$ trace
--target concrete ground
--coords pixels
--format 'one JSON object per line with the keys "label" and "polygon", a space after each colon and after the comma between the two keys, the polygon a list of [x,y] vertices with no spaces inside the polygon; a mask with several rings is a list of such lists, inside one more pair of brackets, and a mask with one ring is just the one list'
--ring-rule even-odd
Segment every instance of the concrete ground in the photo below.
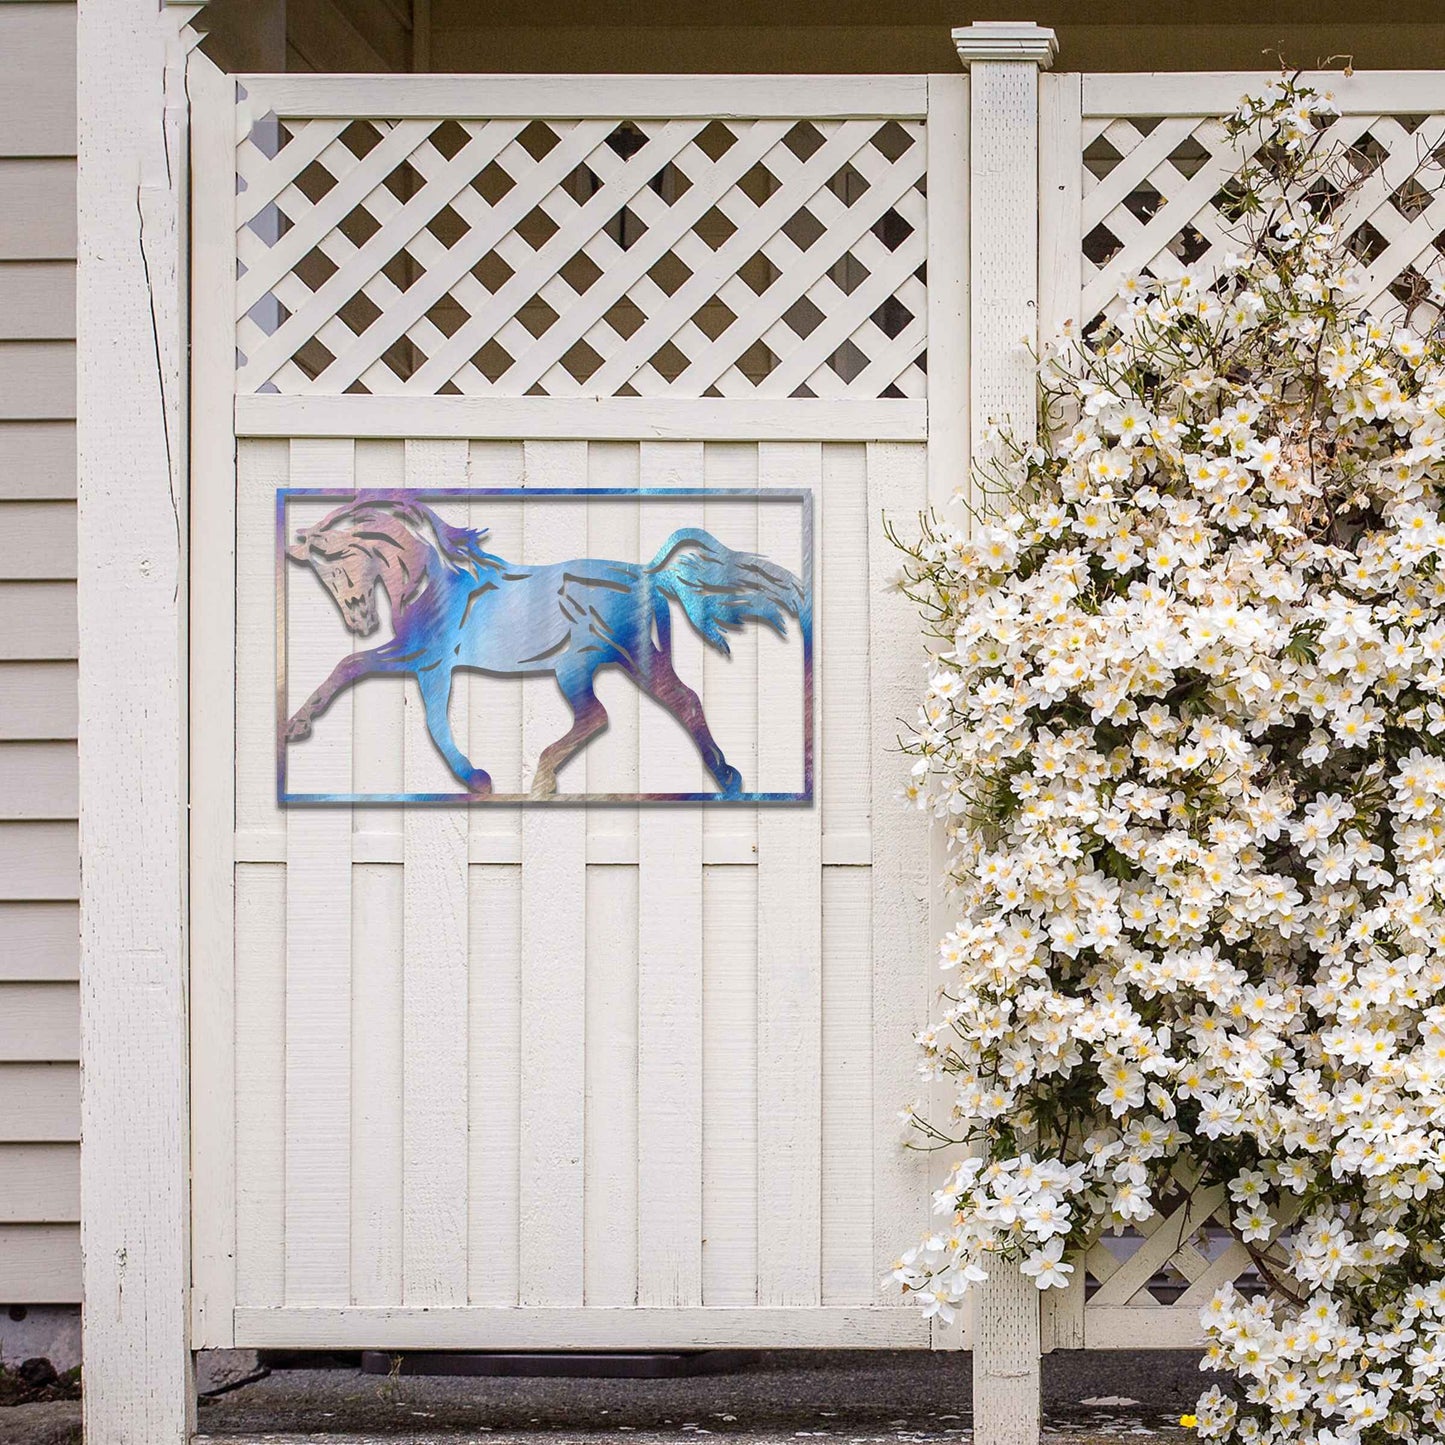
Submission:
{"label": "concrete ground", "polygon": [[[283,1445],[287,1441],[327,1445],[404,1441],[417,1445],[485,1441],[489,1445],[681,1445],[711,1434],[719,1445],[936,1445],[967,1445],[971,1440],[968,1356],[903,1352],[767,1352],[736,1364],[726,1373],[648,1380],[363,1375],[353,1360],[335,1359],[329,1368],[281,1369],[201,1402],[198,1441],[216,1445]],[[1045,1358],[1046,1439],[1053,1445],[1101,1445],[1129,1438],[1183,1441],[1190,1437],[1176,1425],[1202,1388],[1195,1357],[1181,1352],[1059,1352]],[[79,1405],[65,1403],[0,1410],[0,1445],[80,1445]]]}

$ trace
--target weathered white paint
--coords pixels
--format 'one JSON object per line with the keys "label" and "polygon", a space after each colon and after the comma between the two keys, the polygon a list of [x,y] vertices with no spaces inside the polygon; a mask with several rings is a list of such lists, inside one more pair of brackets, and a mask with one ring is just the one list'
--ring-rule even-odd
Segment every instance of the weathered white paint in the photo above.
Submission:
{"label": "weathered white paint", "polygon": [[[915,1152],[884,1151],[883,1140],[901,1141],[898,1100],[912,1100],[917,1090],[916,1055],[896,1041],[917,1029],[937,991],[933,970],[935,929],[932,911],[937,875],[933,854],[939,841],[924,818],[899,807],[891,773],[879,765],[917,707],[917,668],[899,667],[898,660],[917,655],[917,624],[912,604],[888,585],[897,568],[896,552],[875,521],[882,515],[905,516],[929,505],[931,454],[925,460],[915,448],[877,442],[868,448],[867,473],[869,632],[869,736],[872,759],[870,816],[873,835],[871,950],[873,962],[872,1005],[873,1224],[875,1257],[889,1263],[929,1229],[929,1157]],[[958,1347],[964,1343],[962,1328],[947,1339],[930,1329],[931,1344]],[[885,1303],[896,1299],[878,1277],[874,1296]],[[949,447],[957,421],[946,422],[945,447]]]}
{"label": "weathered white paint", "polygon": [[[444,105],[518,120],[616,114],[928,118],[930,401],[633,398],[582,404],[535,398],[244,397],[238,415],[243,447],[238,506],[231,471],[229,316],[234,193],[198,206],[193,478],[198,573],[192,606],[192,808],[219,825],[191,851],[197,1054],[198,1167],[205,1166],[195,1261],[197,1338],[228,1343],[236,1302],[259,1332],[320,1342],[337,1312],[425,1336],[424,1304],[441,1304],[445,1331],[516,1316],[471,1308],[536,1300],[509,1340],[568,1323],[601,1339],[844,1340],[918,1201],[921,1175],[884,1148],[907,1079],[905,1034],[927,994],[923,856],[894,807],[879,747],[911,705],[910,620],[878,591],[892,560],[875,522],[884,507],[906,518],[926,494],[943,502],[966,471],[968,430],[1021,399],[1033,258],[1031,205],[1040,205],[1036,297],[1045,333],[1081,309],[1081,230],[1117,208],[1131,174],[1158,172],[1172,145],[1263,76],[1047,76],[1035,112],[1022,84],[1049,47],[1033,27],[973,27],[965,43],[974,61],[973,199],[966,184],[967,82],[960,77],[738,77],[703,88],[685,77],[427,77],[405,92],[367,77],[261,78],[252,100],[303,115],[426,119]],[[702,472],[716,486],[806,472],[820,487],[820,696],[825,702],[816,827],[730,810],[641,830],[635,814],[594,812],[574,837],[555,820],[357,810],[344,828],[293,831],[268,800],[270,717],[238,719],[238,795],[231,794],[231,637],[242,689],[270,685],[269,597],[230,586],[231,568],[268,568],[270,489],[346,457],[358,484],[398,484],[411,461],[494,485],[572,473],[597,486]],[[178,243],[179,88],[161,97],[163,40],[191,10],[122,23],[118,0],[87,0],[97,23],[80,82],[97,103],[122,57],[135,93],[86,137],[97,162],[81,207],[103,240],[87,250],[96,318],[162,354],[158,396],[132,371],[112,393],[111,357],[91,360],[109,453],[116,434],[142,441],[118,463],[92,443],[85,501],[91,538],[139,506],[140,527],[77,627],[73,596],[70,258],[76,250],[66,4],[0,5],[0,450],[6,533],[18,542],[0,588],[11,629],[0,666],[0,929],[0,1137],[55,1141],[0,1145],[0,1170],[34,1169],[9,1197],[3,1258],[23,1261],[16,1210],[55,1230],[32,1258],[62,1270],[74,1128],[75,828],[73,653],[99,657],[85,726],[133,717],[157,755],[129,757],[123,737],[87,742],[87,758],[161,801],[179,790],[181,610],[174,585],[180,499]],[[142,889],[123,899],[102,841],[87,872],[88,950],[123,964],[97,985],[88,1017],[106,1018],[111,983],[159,989],[154,1059],[175,1061],[179,933],[156,902],[180,898],[178,810],[149,815]],[[1194,1343],[1193,1304],[1161,1311],[1140,1293],[1169,1248],[1158,1235],[1125,1264],[1090,1258],[1101,1290],[1086,1311],[1079,1287],[1054,1299],[1045,1328],[1053,1346]],[[1438,72],[1321,77],[1354,127],[1445,109]],[[297,3],[315,51],[351,44],[357,66],[420,61],[389,6],[368,3],[361,41],[336,39],[331,0]],[[423,765],[406,708],[358,694],[346,732],[354,766]],[[663,760],[676,740],[630,698],[616,699],[612,732],[574,769]],[[175,1217],[174,1095],[121,1182]],[[174,1250],[165,1229],[149,1235],[153,1298],[130,1294],[175,1380]],[[195,158],[203,173],[228,167],[235,130],[225,80],[198,68]],[[505,754],[545,725],[545,705],[462,706],[475,749]],[[124,614],[161,692],[110,691],[107,620]],[[578,1279],[546,1280],[545,1181],[563,1179]],[[524,1062],[537,1020],[577,990],[555,1078]],[[1092,189],[1078,162],[1086,138],[1129,140],[1133,164]],[[642,544],[622,512],[560,529],[604,554]],[[334,895],[348,900],[336,931],[296,922],[297,897]],[[901,1313],[883,1308],[862,1315],[867,1338],[918,1342]],[[1238,1265],[1174,1253],[1194,1295]],[[1375,269],[1381,292],[1428,226],[1390,239]],[[116,1405],[127,1423],[174,1418],[133,1383]],[[123,798],[88,800],[86,828],[133,827]],[[95,1102],[98,1161],[123,1124],[112,1099]],[[1229,159],[1220,153],[1170,206],[1206,198]],[[1140,251],[1168,243],[1174,220],[1160,217],[1126,237]],[[414,949],[446,964],[416,988],[402,965]],[[326,1014],[333,1050],[286,1042]],[[123,1237],[122,1197],[93,1226],[106,1241]],[[978,363],[970,399],[965,351],[937,340],[969,331]],[[984,1308],[991,1341],[1032,1326]],[[136,1061],[100,1052],[93,1078],[118,1077]],[[556,929],[544,910],[561,882],[572,891]],[[789,1101],[786,1120],[758,1116],[770,1090]],[[830,236],[856,221],[820,199]],[[233,958],[230,928],[239,911],[252,933]],[[984,303],[969,317],[965,253]],[[555,1106],[562,1133],[528,1142]],[[665,203],[645,190],[633,198],[649,221]],[[868,681],[867,715],[843,706]],[[871,649],[848,650],[865,616]],[[770,335],[761,310],[737,323]]]}
{"label": "weathered white paint", "polygon": [[[467,1303],[467,1225],[469,1016],[468,959],[469,939],[468,818],[462,810],[408,809],[404,814],[402,967],[403,1057],[402,1297],[408,1305],[454,1306]],[[458,487],[467,485],[468,444],[458,441],[410,441],[405,446],[404,473],[406,486]],[[424,790],[431,786],[436,754],[427,731],[420,689],[408,684],[404,698],[404,787]],[[468,702],[464,695],[450,711],[455,729],[466,735]]]}
{"label": "weathered white paint", "polygon": [[78,402],[79,425],[81,826],[88,859],[81,888],[84,1177],[82,1205],[87,1439],[99,1445],[183,1445],[194,1421],[187,1302],[190,1269],[186,996],[186,803],[185,574],[186,420],[182,382],[185,351],[185,23],[194,6],[141,13],[127,0],[81,0],[78,38],[79,147]]}
{"label": "weathered white paint", "polygon": [[[1143,116],[1154,118],[1219,116],[1231,112],[1242,97],[1279,78],[1277,71],[1244,72],[1108,73],[1081,76],[1083,114],[1090,117]],[[1302,81],[1332,95],[1344,114],[1370,113],[1425,114],[1445,111],[1445,73],[1439,70],[1355,72],[1349,75],[1334,70],[1303,73]]]}
{"label": "weathered white paint", "polygon": [[[430,1124],[404,1125],[409,1089],[438,1091],[452,1069],[445,1046],[402,1054],[401,1000],[424,965],[447,956],[451,925],[420,912],[449,896],[385,808],[360,809],[345,844],[352,910],[350,1034],[349,1219],[377,1249],[352,1245],[327,1287],[348,1298],[337,1310],[413,1307],[401,1150],[430,1149],[450,1207],[465,1221],[465,1297],[435,1319],[468,1304],[515,1307],[466,1317],[489,1339],[536,1339],[532,1316],[575,1322],[552,1342],[592,1339],[591,1314],[602,1309],[624,1343],[673,1309],[746,1342],[769,1337],[731,1310],[758,1308],[784,1328],[774,1342],[837,1343],[850,1337],[830,1310],[875,1304],[882,1269],[927,1220],[918,1159],[896,1150],[895,1098],[874,1097],[874,1066],[903,1085],[929,960],[909,944],[922,913],[871,887],[874,815],[900,841],[887,866],[923,875],[922,842],[907,813],[894,826],[895,758],[878,767],[855,698],[874,687],[881,707],[900,712],[913,684],[897,601],[875,619],[871,585],[889,550],[872,520],[883,510],[911,517],[924,500],[924,451],[918,444],[857,445],[705,443],[440,443],[461,452],[471,482],[558,485],[684,482],[698,472],[714,485],[807,481],[822,492],[818,550],[828,666],[817,675],[833,706],[820,720],[820,807],[777,810],[776,841],[758,847],[754,809],[680,814],[664,848],[647,836],[667,810],[471,810],[464,837],[446,839],[448,878],[467,873],[462,990],[438,1028],[470,1019],[468,1075]],[[295,1068],[325,1069],[339,1045],[286,1003],[294,981],[279,969],[276,939],[302,901],[285,861],[308,810],[275,810],[269,677],[272,489],[287,482],[297,445],[242,442],[238,518],[238,929],[236,994],[237,1304],[234,1333],[208,1307],[203,1342],[248,1341],[275,1316],[320,1321],[281,1268],[293,1222],[276,1207],[278,1180],[295,1187],[278,1154],[297,1122],[279,1106]],[[522,555],[650,555],[683,511],[579,504],[528,514],[544,527]],[[502,732],[515,683],[477,677],[467,687],[471,734],[496,755],[529,756],[556,732],[558,701],[530,686]],[[661,714],[649,735],[632,686],[608,678],[613,727],[574,768],[642,767],[696,763]],[[373,485],[401,484],[403,451],[389,442],[352,442],[352,475]],[[766,680],[796,663],[796,639],[760,668],[761,638],[750,630],[716,672]],[[399,737],[352,714],[350,767],[375,768]],[[868,1332],[904,1345],[928,1339],[912,1311],[890,1296]],[[218,1163],[198,1136],[198,1217],[207,1214]],[[764,1291],[792,1294],[817,1329],[766,1308]],[[680,969],[690,899],[698,905],[694,967]],[[516,519],[476,502],[472,516],[508,534]],[[762,1099],[784,1102],[759,1136],[749,1122]],[[874,1205],[874,1191],[909,1204],[901,1221]],[[904,987],[901,1004],[871,981],[876,967]],[[798,539],[759,536],[759,544],[784,560]],[[197,1055],[196,1098],[210,1093],[208,1056]],[[413,952],[411,921],[444,934]],[[460,1094],[462,1133],[447,1132],[447,1109]],[[758,730],[750,699],[731,726]],[[795,682],[771,681],[780,710]],[[616,1311],[654,1299],[645,1316]],[[870,642],[886,615],[885,649]],[[660,1127],[681,1110],[688,1127]],[[754,993],[761,966],[771,994]],[[415,912],[397,917],[407,889]]]}
{"label": "weathered white paint", "polygon": [[[475,817],[466,855],[470,864],[515,864],[521,861],[520,839],[504,833],[506,818],[484,813]],[[588,864],[637,865],[639,852],[635,827],[617,818],[611,825],[590,827],[586,850]],[[825,866],[869,867],[873,860],[873,841],[866,829],[824,833],[821,840],[821,861]],[[756,861],[755,840],[738,831],[725,831],[720,823],[704,829],[703,862],[708,865],[751,864]],[[403,849],[400,835],[382,827],[353,832],[352,853],[353,863],[402,863]],[[235,862],[260,863],[285,861],[285,833],[279,830],[240,830],[234,842]],[[605,749],[613,736],[611,728],[590,746]],[[476,750],[496,758],[497,747],[485,744]],[[618,709],[608,706],[615,726]],[[742,810],[728,810],[729,817]]]}
{"label": "weathered white paint", "polygon": [[[930,77],[929,152],[928,184],[930,217],[928,312],[930,337],[953,337],[956,344],[930,347],[929,412],[925,505],[966,525],[954,503],[970,493],[969,282],[969,77],[958,74]],[[922,891],[921,917],[898,917],[899,927],[916,931],[910,956],[933,957],[937,939],[946,928],[942,881],[946,864],[946,839],[942,827],[933,826],[929,838],[928,883]],[[918,1095],[911,1059],[886,1062],[891,1088],[877,1099],[880,1129],[889,1124],[881,1111],[893,1106],[892,1125],[898,1130],[896,1101]],[[915,1022],[937,1012],[941,1002],[930,975],[921,994],[902,988],[902,978],[892,980],[897,1016],[909,1013]],[[897,741],[917,704],[916,685],[895,690],[888,713],[875,723],[875,735]],[[951,1326],[934,1319],[931,1337],[934,1349],[962,1349],[968,1342],[968,1310],[964,1310]],[[878,537],[874,577],[874,605],[879,608],[897,560],[885,537]],[[913,1186],[928,1194],[941,1184],[951,1161],[949,1151],[929,1153]],[[896,649],[919,645],[913,608],[896,605],[891,626],[897,629]],[[950,1107],[942,1085],[933,1091],[942,1110]]]}
{"label": "weathered white paint", "polygon": [[[976,446],[991,422],[1028,437],[1036,420],[1036,382],[1031,348],[1037,338],[1039,173],[1038,168],[1039,71],[1050,66],[1057,46],[1053,32],[1027,23],[981,22],[953,33],[960,57],[970,73],[970,324],[971,428]],[[1041,1427],[1038,1292],[1015,1263],[994,1262],[976,1294],[973,1314],[975,1423],[980,1439],[988,1445],[1036,1445]]]}
{"label": "weathered white paint", "polygon": [[[228,1155],[233,1147],[235,1080],[229,1043],[234,1025],[234,992],[238,985],[232,954],[232,922],[235,904],[234,870],[222,836],[234,818],[233,770],[235,721],[229,691],[235,633],[235,444],[228,418],[233,366],[227,321],[233,289],[226,264],[232,249],[234,197],[201,185],[195,189],[191,211],[190,538],[191,545],[189,659],[191,699],[190,800],[193,813],[216,819],[218,828],[193,830],[189,838],[191,1055],[217,1058],[217,1068],[191,1091],[193,1130]],[[216,1181],[225,1194],[211,1208],[193,1211],[192,1307],[198,1334],[204,1334],[206,1313],[217,1294],[228,1304],[234,1292],[236,1211],[231,1177]],[[224,119],[234,101],[234,83],[197,50],[189,59],[187,84],[192,103],[191,166],[198,175],[230,167],[231,143]]]}
{"label": "weathered white paint", "polygon": [[[700,808],[660,810],[639,819],[636,933],[638,1016],[637,1073],[637,1304],[646,1308],[702,1305],[703,1201],[703,817]],[[648,705],[640,715],[638,779],[641,791],[664,790],[667,779],[691,773],[691,786],[708,786],[690,740],[662,709]],[[660,489],[687,485],[704,475],[704,446],[701,442],[644,443],[639,447],[638,486]],[[677,528],[696,523],[696,500],[638,505],[638,556],[645,556]],[[686,628],[674,631],[674,656],[683,675],[701,676],[704,649]]]}
{"label": "weathered white paint", "polygon": [[237,1335],[260,1348],[539,1349],[659,1349],[729,1347],[804,1348],[927,1348],[929,1337],[927,1323],[916,1310],[907,1307],[801,1308],[744,1306],[691,1309],[647,1308],[412,1309],[395,1307],[363,1309],[243,1309],[237,1311]]}
{"label": "weathered white paint", "polygon": [[[821,1118],[823,1091],[821,1060],[821,872],[819,858],[819,809],[758,809],[758,1047],[759,1068],[758,1173],[758,1300],[764,1306],[818,1306],[821,1300]],[[783,651],[784,640],[765,633],[759,636],[758,767],[782,765],[795,744],[803,706],[798,679]],[[814,492],[813,560],[820,579],[824,571],[818,543],[829,503],[822,484],[823,451],[820,443],[760,443],[758,465],[759,487],[808,488]],[[758,546],[765,555],[792,557],[800,548],[799,522],[792,510],[764,506],[758,516]],[[861,558],[854,551],[855,578],[845,577],[837,561],[829,569],[839,587],[862,585]],[[829,765],[826,744],[814,748],[815,796]],[[814,697],[829,660],[819,645],[814,652]],[[822,730],[845,723],[846,716],[822,719]]]}
{"label": "weathered white paint", "polygon": [[1057,337],[1068,320],[1080,325],[1086,318],[1079,316],[1082,285],[1081,221],[1083,154],[1080,101],[1082,77],[1078,74],[1060,73],[1040,76],[1039,167],[1039,335],[1042,343]]}
{"label": "weathered white paint", "polygon": [[[215,996],[197,1009],[194,1099],[198,1122],[231,1100],[229,1120],[196,1135],[197,1343],[355,1338],[564,1345],[694,1342],[927,1345],[929,1326],[878,1282],[893,1257],[927,1222],[922,1160],[898,1150],[890,1081],[906,1093],[913,1029],[928,988],[924,891],[892,892],[926,873],[926,838],[906,814],[893,821],[901,761],[871,746],[914,689],[903,602],[874,600],[889,552],[880,514],[911,520],[925,501],[925,402],[683,396],[584,400],[439,396],[238,396],[236,487],[197,510],[194,619],[208,694],[193,716],[235,704],[235,799],[197,812],[196,856],[235,863],[234,948],[212,947],[194,977]],[[272,496],[280,484],[386,486],[469,482],[480,487],[805,486],[815,491],[817,794],[812,808],[470,810],[277,810],[274,800]],[[526,561],[576,554],[649,558],[674,527],[701,520],[800,568],[797,509],[694,500],[634,505],[474,502],[471,521],[494,528],[497,549]],[[801,649],[748,628],[724,660],[678,626],[679,670],[703,679],[710,717],[749,776],[800,773]],[[405,697],[413,683],[361,687],[322,718],[305,766],[375,787],[449,785]],[[580,784],[654,789],[679,770],[706,786],[688,739],[626,680],[608,675],[601,688],[612,724],[567,771]],[[554,687],[472,676],[454,701],[452,722],[494,774],[518,773],[559,730]],[[928,83],[814,80],[743,89],[785,126],[804,99],[832,94],[814,116],[923,115]],[[198,175],[196,305],[216,308],[229,271],[218,237],[237,202],[212,115],[200,115],[195,136],[222,174]],[[346,115],[372,98],[393,118],[419,104],[410,82],[284,80],[247,80],[292,115],[328,96],[347,105],[307,142],[325,150]],[[236,384],[219,345],[197,356],[209,417],[198,420],[195,460],[222,486],[232,434],[218,388]],[[292,644],[292,693],[334,662],[340,636],[328,601],[294,573],[291,606],[317,626],[315,656]],[[539,92],[507,80],[425,91],[493,113]],[[627,81],[630,114],[641,101],[703,116],[695,84]],[[815,204],[858,252],[877,240],[831,191]],[[385,199],[373,213],[429,265],[436,249]],[[290,185],[275,164],[243,144],[239,164],[261,188]],[[939,88],[953,139],[963,137],[965,79]],[[884,892],[873,881],[876,828],[890,840]],[[923,260],[921,194],[901,198]],[[963,365],[944,359],[945,398],[963,396]],[[196,757],[208,790],[228,783],[217,759]],[[758,233],[777,264],[807,253]],[[757,308],[741,322],[771,342],[773,319]],[[549,80],[550,105],[593,95]],[[499,238],[510,265],[530,264],[531,251]],[[732,107],[711,84],[707,116]],[[632,196],[656,223],[660,197]],[[793,154],[769,164],[806,176]],[[921,319],[891,349],[917,344]],[[210,643],[233,625],[236,648]],[[219,89],[196,105],[225,110]]]}
{"label": "weathered white paint", "polygon": [[[929,76],[928,161],[929,250],[927,263],[928,275],[929,378],[927,463],[930,505],[944,506],[968,480],[969,436],[969,355],[963,340],[969,333],[969,78],[966,74]],[[892,439],[876,433],[869,440],[884,441]]]}
{"label": "weathered white paint", "polygon": [[[282,110],[289,142],[275,154],[270,123],[243,137],[237,164],[245,188],[236,240],[242,272],[236,309],[240,391],[341,395],[361,381],[369,395],[780,397],[922,397],[926,376],[915,363],[924,339],[924,281],[918,273],[926,242],[923,126],[909,119],[816,120],[821,145],[796,153],[790,120],[763,116],[723,123],[701,115],[657,123],[637,153],[619,156],[605,142],[617,121],[603,117],[548,121],[554,144],[543,154],[528,148],[523,118],[463,119],[467,139],[458,147],[439,141],[435,118],[372,123],[378,142],[362,159],[343,140],[340,118],[299,119]],[[292,224],[269,243],[249,221],[274,202]],[[725,106],[733,81],[693,79],[694,100]],[[317,250],[335,267],[320,285],[308,285],[296,267]],[[512,178],[512,187],[485,200],[472,185],[498,166]],[[359,245],[339,223],[359,205],[375,227]],[[778,268],[776,284],[761,289],[743,276],[760,256]],[[878,307],[892,298],[913,311],[902,327],[880,324]],[[323,169],[335,183],[322,195],[298,179],[304,167]],[[892,207],[906,226],[886,238],[872,228]],[[438,219],[465,227],[446,244],[429,229]],[[540,209],[553,223],[548,237],[525,234]],[[404,202],[388,180],[404,162],[409,178]],[[418,274],[404,291],[391,277],[401,261]],[[769,178],[766,196],[743,184],[760,166]],[[591,180],[581,192],[569,178],[584,162]],[[642,227],[620,235],[622,208]],[[720,126],[733,143],[719,154],[714,131]],[[756,344],[765,344],[777,364],[761,365]],[[370,325],[355,325],[358,305],[371,309]],[[569,87],[561,76],[544,87],[554,95]],[[852,347],[845,367],[834,354],[846,342]],[[409,344],[404,362],[393,348],[404,337]],[[579,265],[593,283],[574,286]],[[318,343],[331,353],[317,368]]]}
{"label": "weathered white paint", "polygon": [[[349,1303],[351,1158],[351,957],[353,937],[351,818],[343,808],[294,811],[287,819],[285,1030],[285,1301],[298,1306]],[[351,785],[350,737],[355,694],[349,691],[336,700],[313,741],[309,779],[319,792],[345,792]],[[295,440],[290,447],[291,485],[345,489],[354,485],[354,444],[348,440]],[[330,630],[313,624],[290,653],[291,695],[299,700],[336,664],[338,648]],[[319,592],[294,589],[312,608],[308,621],[325,620],[330,605]],[[274,696],[269,692],[252,703],[274,716]],[[268,574],[274,579],[274,561],[268,557]],[[237,947],[247,945],[242,931]]]}
{"label": "weathered white paint", "polygon": [[[525,1307],[582,1307],[585,1271],[576,1267],[584,1249],[585,967],[588,950],[585,828],[576,809],[549,808],[524,811],[521,818],[520,918],[520,1069],[518,1303]],[[522,518],[523,558],[582,556],[586,549],[586,510],[578,503],[563,504],[550,511],[545,522],[537,511]],[[524,444],[522,482],[525,487],[579,486],[585,476],[587,444],[580,441],[539,441]],[[530,786],[530,772],[542,748],[559,735],[559,710],[552,692],[524,687],[521,707],[522,783]]]}

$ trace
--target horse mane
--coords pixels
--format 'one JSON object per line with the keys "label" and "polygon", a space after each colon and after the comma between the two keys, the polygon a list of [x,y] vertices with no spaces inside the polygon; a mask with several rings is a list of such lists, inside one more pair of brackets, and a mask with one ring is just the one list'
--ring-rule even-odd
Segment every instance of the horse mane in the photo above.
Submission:
{"label": "horse mane", "polygon": [[434,510],[402,491],[360,491],[354,500],[324,520],[323,527],[343,520],[352,527],[365,524],[368,518],[389,519],[404,527],[429,545],[449,570],[474,574],[482,567],[495,565],[498,560],[486,553],[482,544],[488,531],[450,524]]}
{"label": "horse mane", "polygon": [[454,570],[475,573],[479,567],[493,564],[496,560],[486,553],[482,545],[488,530],[452,525],[439,516],[433,509],[421,503],[412,502],[410,508],[425,518],[433,533],[437,552],[446,564]]}

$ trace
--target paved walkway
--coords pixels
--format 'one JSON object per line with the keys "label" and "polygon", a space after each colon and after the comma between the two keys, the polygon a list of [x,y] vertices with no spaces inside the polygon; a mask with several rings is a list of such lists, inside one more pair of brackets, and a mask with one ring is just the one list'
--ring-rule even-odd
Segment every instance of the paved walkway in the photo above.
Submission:
{"label": "paved walkway", "polygon": [[[955,1355],[825,1352],[807,1355],[767,1354],[737,1372],[659,1380],[520,1379],[366,1375],[353,1368],[282,1370],[201,1403],[198,1441],[213,1445],[365,1445],[378,1441],[433,1445],[485,1442],[489,1445],[695,1445],[704,1436],[708,1445],[969,1445],[968,1360]],[[1163,1351],[1105,1355],[1072,1351],[1046,1358],[1045,1385],[1048,1445],[1097,1445],[1131,1439],[1185,1442],[1191,1437],[1176,1422],[1198,1393],[1200,1378],[1191,1358]],[[79,1445],[79,1406],[64,1403],[0,1411],[0,1442],[6,1445]]]}

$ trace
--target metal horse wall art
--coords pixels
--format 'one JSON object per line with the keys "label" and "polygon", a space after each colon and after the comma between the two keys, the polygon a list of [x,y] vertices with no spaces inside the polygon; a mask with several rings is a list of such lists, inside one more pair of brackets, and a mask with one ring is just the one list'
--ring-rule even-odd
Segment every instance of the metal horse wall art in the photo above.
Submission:
{"label": "metal horse wall art", "polygon": [[[282,801],[344,801],[339,797],[288,794],[284,780],[286,746],[309,737],[314,722],[344,690],[371,674],[410,674],[419,684],[429,735],[447,765],[466,790],[461,800],[485,801],[494,794],[490,774],[460,748],[449,724],[448,707],[457,668],[504,676],[552,674],[572,712],[572,725],[539,755],[529,797],[539,801],[555,796],[558,770],[609,723],[593,686],[600,670],[616,666],[672,714],[692,738],[723,799],[802,798],[811,792],[811,603],[800,577],[764,557],[731,549],[700,527],[675,530],[647,565],[584,557],[541,566],[514,564],[483,549],[487,531],[452,525],[421,499],[441,492],[371,491],[358,493],[284,546],[285,559],[311,569],[329,593],[350,633],[367,637],[379,630],[378,588],[389,601],[393,637],[372,649],[348,653],[289,719],[282,712],[277,765]],[[713,736],[699,696],[673,669],[671,601],[708,645],[729,655],[727,633],[752,620],[787,636],[786,617],[797,618],[805,649],[805,793],[751,795]],[[292,488],[278,494],[278,530],[285,527],[285,498],[318,495]],[[448,795],[403,795],[398,801],[444,801]],[[804,555],[812,553],[805,499]]]}

